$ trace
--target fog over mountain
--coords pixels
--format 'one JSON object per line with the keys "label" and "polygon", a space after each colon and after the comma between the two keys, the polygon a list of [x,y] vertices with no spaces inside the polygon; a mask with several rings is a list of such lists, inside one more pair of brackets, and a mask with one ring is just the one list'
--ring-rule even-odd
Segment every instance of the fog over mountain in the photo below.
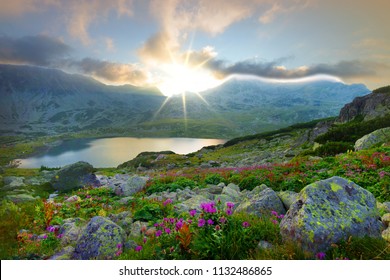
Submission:
{"label": "fog over mountain", "polygon": [[269,130],[300,122],[337,115],[341,108],[356,97],[370,92],[362,83],[349,85],[333,81],[315,81],[295,83],[270,83],[253,79],[230,79],[219,87],[197,94],[176,95],[168,99],[155,88],[139,88],[132,86],[108,86],[86,76],[68,74],[59,70],[28,66],[0,65],[0,134],[21,134],[36,135],[86,131],[94,131],[101,134],[118,134],[138,136],[177,136],[227,138]]}

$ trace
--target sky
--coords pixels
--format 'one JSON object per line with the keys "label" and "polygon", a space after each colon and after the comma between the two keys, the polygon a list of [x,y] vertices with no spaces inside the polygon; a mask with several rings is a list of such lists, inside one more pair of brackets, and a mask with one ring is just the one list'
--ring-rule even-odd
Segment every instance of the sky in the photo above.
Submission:
{"label": "sky", "polygon": [[170,95],[185,91],[201,91],[218,85],[231,76],[249,76],[277,80],[291,80],[319,75],[323,77],[333,77],[346,83],[362,83],[373,89],[390,84],[390,19],[388,15],[390,4],[387,0],[230,0],[16,0],[0,0],[0,63],[30,65],[62,69],[67,72],[88,75],[105,83],[114,85],[129,84],[137,86],[157,86],[164,94]]}

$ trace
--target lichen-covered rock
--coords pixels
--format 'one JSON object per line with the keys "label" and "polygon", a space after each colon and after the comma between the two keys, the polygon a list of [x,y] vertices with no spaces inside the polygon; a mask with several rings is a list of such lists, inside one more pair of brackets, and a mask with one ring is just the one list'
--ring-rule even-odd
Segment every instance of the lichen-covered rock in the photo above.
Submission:
{"label": "lichen-covered rock", "polygon": [[238,201],[240,197],[240,190],[238,186],[234,184],[229,184],[228,186],[224,187],[221,194],[224,195],[226,195],[233,198],[235,200],[233,201]]}
{"label": "lichen-covered rock", "polygon": [[386,202],[380,203],[382,202],[377,202],[377,208],[380,210],[385,212],[386,213],[390,213],[390,202]]}
{"label": "lichen-covered rock", "polygon": [[130,238],[137,239],[144,233],[148,230],[147,229],[148,223],[146,222],[136,221],[130,226],[129,235]]}
{"label": "lichen-covered rock", "polygon": [[387,214],[383,215],[381,219],[385,227],[389,227],[390,225],[390,213],[385,213]]}
{"label": "lichen-covered rock", "polygon": [[277,193],[278,196],[281,200],[287,210],[290,208],[293,203],[297,200],[298,194],[298,193],[291,191],[282,191]]}
{"label": "lichen-covered rock", "polygon": [[366,135],[359,139],[355,142],[355,151],[363,150],[364,149],[368,149],[376,145],[388,142],[390,141],[390,127],[386,127],[388,128],[384,128],[376,130],[371,133]]}
{"label": "lichen-covered rock", "polygon": [[100,184],[95,175],[92,173],[94,170],[93,166],[86,162],[79,161],[79,162],[65,166],[58,171],[55,176],[52,180],[51,183],[54,189],[62,192],[81,188],[85,186],[85,185],[100,186]]}
{"label": "lichen-covered rock", "polygon": [[238,212],[245,212],[250,214],[254,214],[258,216],[266,215],[271,213],[271,211],[275,211],[281,214],[285,214],[286,211],[282,202],[278,196],[277,196],[276,192],[271,189],[267,187],[265,189],[251,197],[245,200],[239,204],[235,211]]}
{"label": "lichen-covered rock", "polygon": [[175,204],[176,208],[175,208],[178,213],[186,212],[193,209],[201,210],[200,205],[202,203],[206,202],[210,202],[211,200],[202,195],[195,195],[189,199],[179,204]]}
{"label": "lichen-covered rock", "polygon": [[55,254],[48,259],[51,260],[69,260],[71,259],[73,254],[75,250],[74,247],[71,246],[67,246],[60,251]]}
{"label": "lichen-covered rock", "polygon": [[71,244],[74,244],[78,240],[81,235],[85,222],[83,219],[79,218],[71,218],[63,220],[63,223],[59,229],[58,233],[61,235],[61,244],[64,246]]}
{"label": "lichen-covered rock", "polygon": [[371,193],[352,182],[339,177],[333,177],[329,179],[313,183],[305,187],[300,193],[298,198],[291,206],[289,210],[280,223],[280,230],[282,237],[286,240],[291,240],[302,245],[303,248],[312,252],[325,251],[330,248],[330,245],[346,239],[350,236],[363,237],[361,236],[380,237],[382,224],[380,221],[379,212],[376,207],[376,201],[374,197]]}
{"label": "lichen-covered rock", "polygon": [[11,190],[15,189],[22,188],[26,187],[26,184],[24,182],[25,177],[7,176],[3,178],[4,187],[1,189],[6,190]]}
{"label": "lichen-covered rock", "polygon": [[126,235],[123,229],[109,219],[104,217],[99,216],[95,216],[90,220],[76,244],[75,250],[73,256],[74,259],[90,260],[91,259],[112,259],[117,251],[117,245],[125,242]]}

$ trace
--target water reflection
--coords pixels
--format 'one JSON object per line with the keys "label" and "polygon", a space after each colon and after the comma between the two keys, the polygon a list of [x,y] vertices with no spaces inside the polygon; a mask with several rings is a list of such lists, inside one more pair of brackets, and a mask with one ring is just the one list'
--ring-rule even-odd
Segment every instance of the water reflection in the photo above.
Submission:
{"label": "water reflection", "polygon": [[116,138],[90,139],[80,139],[65,141],[58,146],[52,148],[44,154],[21,160],[20,168],[38,168],[43,165],[50,167],[58,167],[73,163],[81,160],[86,161],[97,167],[114,167],[137,156],[141,152],[151,151],[156,152],[169,150],[179,154],[187,154],[198,150],[205,146],[216,145],[224,143],[226,141],[219,139],[178,138],[142,138],[118,137]]}

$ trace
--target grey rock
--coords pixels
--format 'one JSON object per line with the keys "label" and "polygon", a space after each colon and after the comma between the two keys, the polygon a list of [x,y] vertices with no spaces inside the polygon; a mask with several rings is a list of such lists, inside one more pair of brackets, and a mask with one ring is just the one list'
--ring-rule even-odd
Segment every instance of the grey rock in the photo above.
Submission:
{"label": "grey rock", "polygon": [[145,229],[145,233],[148,225],[148,223],[146,222],[136,221],[131,225],[129,234],[129,238],[136,239],[140,237],[143,233],[143,229]]}
{"label": "grey rock", "polygon": [[186,212],[193,209],[201,210],[200,205],[200,204],[205,202],[209,202],[213,201],[211,200],[206,197],[202,195],[195,195],[189,199],[179,204],[176,204],[176,211],[179,213]]}
{"label": "grey rock", "polygon": [[15,189],[22,188],[26,187],[26,184],[24,182],[25,177],[7,176],[5,177],[3,177],[3,179],[4,185],[3,190],[11,190]]}
{"label": "grey rock", "polygon": [[62,248],[62,250],[58,252],[49,258],[49,260],[69,260],[71,259],[73,254],[74,254],[75,248],[71,246],[66,246],[68,247]]}
{"label": "grey rock", "polygon": [[87,225],[77,242],[73,256],[74,259],[88,260],[95,259],[112,259],[117,251],[117,245],[119,244],[124,245],[126,235],[124,230],[116,224],[107,218],[99,216],[95,216],[97,217],[93,217]]}
{"label": "grey rock", "polygon": [[38,198],[33,196],[29,194],[22,193],[20,194],[11,194],[4,197],[6,198],[4,199],[9,200],[15,203],[22,203],[34,201]]}
{"label": "grey rock", "polygon": [[377,207],[378,209],[383,211],[387,213],[390,213],[390,202],[386,202],[380,203],[382,202],[377,202]]}
{"label": "grey rock", "polygon": [[371,148],[379,144],[390,142],[390,127],[386,128],[384,128],[376,130],[371,133],[364,136],[356,141],[354,147],[356,152],[357,151]]}
{"label": "grey rock", "polygon": [[280,232],[284,240],[291,240],[300,244],[305,249],[314,252],[325,251],[330,248],[331,244],[347,239],[350,236],[362,237],[363,236],[380,237],[382,224],[380,221],[379,212],[376,207],[376,201],[374,197],[371,193],[352,182],[339,177],[332,177],[332,178],[314,183],[307,186],[301,191],[298,198],[291,206],[289,210],[280,223]]}
{"label": "grey rock", "polygon": [[127,196],[129,197],[124,197],[119,200],[118,203],[123,204],[121,205],[126,205],[130,202],[129,201],[133,200],[133,197],[131,196]]}
{"label": "grey rock", "polygon": [[240,199],[240,192],[239,187],[233,184],[229,184],[228,186],[224,187],[221,194],[224,195],[226,195],[234,199],[234,201],[239,201]]}
{"label": "grey rock", "polygon": [[274,245],[266,241],[262,240],[261,240],[258,245],[258,248],[260,249],[264,249],[266,250],[271,249],[275,246]]}
{"label": "grey rock", "polygon": [[249,199],[246,199],[242,202],[238,206],[235,211],[238,212],[244,212],[256,215],[260,217],[264,215],[270,215],[271,211],[275,211],[279,214],[285,214],[286,211],[282,202],[278,196],[277,196],[276,192],[271,189],[267,187],[262,191]]}
{"label": "grey rock", "polygon": [[64,222],[60,227],[58,233],[62,235],[61,240],[61,244],[64,246],[71,244],[75,244],[81,235],[84,227],[85,225],[85,220],[84,220],[80,218],[68,218],[70,219],[65,219]]}
{"label": "grey rock", "polygon": [[286,209],[288,210],[292,204],[296,201],[298,197],[298,193],[291,191],[282,191],[277,193],[278,196],[281,200],[285,208]]}
{"label": "grey rock", "polygon": [[74,195],[70,197],[65,200],[65,202],[70,203],[76,202],[81,200],[81,198],[79,196],[75,195]]}
{"label": "grey rock", "polygon": [[79,162],[72,164],[66,166],[62,168],[57,172],[55,177],[51,181],[54,189],[63,192],[78,189],[83,187],[87,185],[91,185],[96,187],[101,185],[100,184],[95,175],[91,173],[94,171],[93,166],[86,162],[79,161]]}
{"label": "grey rock", "polygon": [[[130,196],[144,189],[148,180],[149,180],[149,177],[145,177],[139,176],[134,175],[125,179],[128,176],[122,176],[122,178],[118,180],[111,183],[110,182],[110,187],[114,189],[115,194],[119,195],[120,196]],[[120,176],[116,176],[117,178]]]}
{"label": "grey rock", "polygon": [[387,214],[383,215],[381,219],[383,224],[384,224],[385,227],[389,227],[390,223],[390,213],[385,213]]}

